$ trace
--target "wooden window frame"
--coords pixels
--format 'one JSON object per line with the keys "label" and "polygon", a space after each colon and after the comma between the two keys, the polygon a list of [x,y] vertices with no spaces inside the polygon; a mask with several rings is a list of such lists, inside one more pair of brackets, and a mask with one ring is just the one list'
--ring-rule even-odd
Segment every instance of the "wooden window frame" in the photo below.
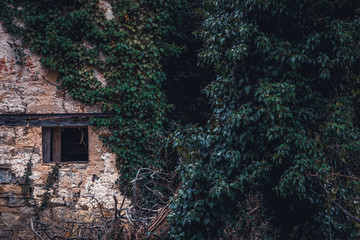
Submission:
{"label": "wooden window frame", "polygon": [[[89,138],[88,141],[87,146],[88,160],[86,161],[71,161],[63,162],[61,161],[62,155],[61,157],[62,152],[61,143],[61,130],[65,128],[79,128],[77,127],[42,127],[42,157],[43,163],[53,163],[76,164],[88,164],[89,162]],[[86,128],[88,132],[88,126],[83,126],[80,128]]]}

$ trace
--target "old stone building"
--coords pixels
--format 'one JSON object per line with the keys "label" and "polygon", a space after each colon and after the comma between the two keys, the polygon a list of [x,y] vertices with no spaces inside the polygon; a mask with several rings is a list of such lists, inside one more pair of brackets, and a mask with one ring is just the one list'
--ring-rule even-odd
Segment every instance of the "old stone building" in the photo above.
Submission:
{"label": "old stone building", "polygon": [[[30,230],[30,222],[36,213],[36,206],[41,205],[41,198],[44,193],[47,179],[55,164],[59,164],[59,177],[50,192],[51,196],[50,203],[47,208],[40,213],[42,218],[50,222],[56,222],[63,218],[82,219],[89,219],[97,206],[91,199],[96,198],[107,204],[105,207],[110,209],[114,207],[114,196],[121,197],[115,185],[118,174],[115,164],[115,155],[103,146],[98,136],[105,131],[87,125],[88,118],[93,116],[106,117],[97,106],[86,106],[71,98],[59,85],[56,72],[50,72],[42,69],[38,57],[25,50],[26,55],[23,67],[16,63],[16,55],[8,43],[17,42],[2,29],[0,23],[0,239],[27,239]],[[22,193],[23,177],[25,173],[26,167],[31,159],[32,165],[31,183],[30,206],[26,205],[25,198]]]}

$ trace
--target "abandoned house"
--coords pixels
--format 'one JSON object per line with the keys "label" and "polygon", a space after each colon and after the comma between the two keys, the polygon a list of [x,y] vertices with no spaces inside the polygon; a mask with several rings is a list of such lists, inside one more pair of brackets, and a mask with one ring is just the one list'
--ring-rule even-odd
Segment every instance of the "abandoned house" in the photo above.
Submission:
{"label": "abandoned house", "polygon": [[42,211],[42,217],[52,222],[60,221],[61,218],[89,219],[92,209],[96,207],[90,199],[95,198],[107,203],[107,208],[113,208],[114,201],[113,196],[121,196],[115,185],[118,174],[115,155],[105,148],[99,137],[103,130],[88,125],[88,118],[93,117],[108,117],[96,106],[86,106],[73,99],[62,89],[58,87],[57,73],[42,69],[38,57],[27,51],[26,65],[20,67],[16,62],[14,52],[7,43],[17,41],[3,30],[0,23],[0,239],[26,239],[30,225],[30,221],[35,212],[34,207],[26,205],[22,192],[23,178],[28,162],[32,162],[32,173],[30,177],[32,182],[30,195],[32,204],[40,205],[41,197],[44,193],[47,179],[55,164],[59,165],[59,177],[52,190],[49,207]]}

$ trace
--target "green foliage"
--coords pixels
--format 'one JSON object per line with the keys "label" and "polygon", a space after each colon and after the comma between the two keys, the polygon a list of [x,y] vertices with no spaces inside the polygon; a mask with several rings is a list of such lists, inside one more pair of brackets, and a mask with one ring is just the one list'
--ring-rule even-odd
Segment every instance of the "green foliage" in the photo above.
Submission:
{"label": "green foliage", "polygon": [[14,42],[8,42],[9,45],[13,50],[15,54],[16,65],[17,64],[21,66],[25,66],[23,65],[27,62],[26,61],[27,54],[25,54],[24,49],[19,45]]}
{"label": "green foliage", "polygon": [[[177,8],[183,0],[136,0],[110,1],[114,18],[106,19],[102,3],[97,0],[79,0],[69,1],[41,0],[37,1],[27,0],[5,0],[0,2],[0,20],[10,33],[22,38],[23,45],[41,56],[41,63],[44,68],[56,70],[60,73],[59,80],[70,95],[86,104],[96,104],[101,105],[104,112],[114,112],[117,116],[107,119],[93,119],[92,123],[100,127],[106,127],[111,130],[111,136],[103,136],[103,141],[117,154],[117,165],[121,173],[120,186],[125,187],[138,168],[151,166],[160,169],[164,167],[164,163],[160,156],[163,143],[164,124],[169,107],[162,91],[162,86],[165,76],[162,66],[162,60],[167,56],[178,54],[182,48],[178,47],[164,39],[172,34],[175,29],[172,18],[177,14]],[[103,74],[106,80],[106,85],[102,84],[94,75],[95,69]],[[22,20],[23,26],[17,23]]]}
{"label": "green foliage", "polygon": [[[174,239],[216,239],[224,235],[228,226],[236,226],[239,235],[246,238],[244,227],[254,222],[243,203],[249,194],[263,197],[261,213],[277,229],[261,233],[263,239],[279,238],[288,240],[292,235],[299,239],[339,239],[345,236],[349,239],[359,239],[359,228],[334,203],[339,203],[351,214],[358,216],[359,180],[360,132],[356,122],[354,94],[358,94],[360,51],[360,21],[358,15],[359,3],[355,0],[246,0],[242,1],[224,0],[203,0],[200,10],[203,20],[197,35],[203,40],[203,48],[200,54],[202,64],[212,66],[218,76],[204,89],[212,103],[211,118],[205,126],[180,129],[173,134],[174,145],[180,156],[178,169],[181,187],[172,204],[170,237]],[[43,68],[57,70],[60,75],[58,80],[70,95],[86,104],[99,104],[104,112],[114,112],[117,116],[107,119],[93,119],[92,124],[112,130],[110,136],[103,136],[103,141],[117,154],[117,165],[121,173],[120,186],[126,186],[140,167],[168,168],[162,157],[166,118],[170,108],[166,101],[162,87],[165,81],[164,61],[167,57],[180,55],[184,65],[178,66],[172,58],[166,66],[173,82],[166,82],[166,90],[170,95],[180,88],[189,89],[191,78],[201,82],[211,74],[204,73],[198,76],[192,59],[198,49],[197,43],[188,48],[188,52],[179,55],[185,46],[180,47],[182,39],[191,43],[193,38],[174,37],[176,29],[188,36],[193,28],[187,32],[175,27],[186,23],[180,15],[190,7],[185,0],[132,0],[109,1],[115,18],[107,19],[99,0],[38,0],[5,0],[0,2],[0,20],[8,32],[21,38],[23,45],[41,56]],[[196,111],[207,107],[197,105],[193,100],[182,99],[177,102],[177,94],[171,101],[177,108],[175,119],[188,123],[192,115],[204,120]],[[48,179],[42,205],[46,206],[51,196],[49,192],[58,177],[58,170],[55,166]],[[107,84],[101,83],[95,76],[95,69],[104,75]],[[14,45],[20,59],[25,58],[20,47]],[[193,105],[195,110],[187,110],[185,105]],[[25,174],[32,174],[29,165]],[[185,95],[193,96],[190,90]]]}
{"label": "green foliage", "polygon": [[22,194],[24,197],[27,204],[29,204],[29,200],[28,195],[31,194],[31,186],[32,182],[30,178],[30,177],[32,174],[32,168],[33,164],[32,162],[32,158],[30,158],[26,166],[25,171],[25,172],[22,178],[23,182],[22,189]]}
{"label": "green foliage", "polygon": [[50,201],[52,195],[51,195],[50,191],[54,186],[54,182],[55,184],[58,180],[59,174],[59,166],[57,165],[51,166],[52,170],[48,176],[46,182],[45,189],[45,193],[42,195],[41,199],[40,210],[44,210],[46,208]]}
{"label": "green foliage", "polygon": [[[360,132],[356,122],[354,107],[354,98],[349,87],[356,78],[348,72],[353,72],[360,60],[360,21],[358,14],[359,2],[350,0],[265,1],[251,0],[238,1],[226,0],[204,0],[202,9],[203,23],[198,35],[205,41],[200,60],[213,66],[218,74],[217,79],[205,87],[212,104],[212,116],[205,128],[193,127],[180,130],[174,134],[174,145],[179,152],[180,162],[179,168],[181,188],[172,205],[173,213],[171,217],[171,238],[176,239],[216,239],[224,235],[226,227],[242,221],[244,226],[249,219],[242,203],[247,194],[262,195],[265,213],[279,232],[278,236],[263,236],[263,240],[271,237],[289,239],[294,235],[298,239],[341,239],[344,235],[348,239],[359,239],[357,225],[334,205],[334,200],[358,217],[359,180]],[[326,188],[330,195],[323,194],[321,186]],[[240,227],[239,235],[243,234]]]}

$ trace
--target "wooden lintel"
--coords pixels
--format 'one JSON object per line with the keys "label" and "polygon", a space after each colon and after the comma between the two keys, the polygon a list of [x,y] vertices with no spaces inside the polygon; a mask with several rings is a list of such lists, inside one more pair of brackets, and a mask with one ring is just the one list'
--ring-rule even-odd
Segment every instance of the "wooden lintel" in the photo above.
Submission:
{"label": "wooden lintel", "polygon": [[77,127],[88,126],[88,119],[78,119],[74,118],[72,119],[66,118],[68,119],[59,118],[58,119],[54,119],[38,120],[39,119],[33,120],[28,120],[27,123],[28,126],[32,126],[37,127],[35,126],[46,127],[71,127]]}
{"label": "wooden lintel", "polygon": [[0,114],[0,118],[7,117],[21,117],[32,118],[51,117],[55,118],[60,117],[110,117],[115,116],[115,113],[56,113],[52,114]]}
{"label": "wooden lintel", "polygon": [[115,114],[109,113],[70,113],[66,114],[4,114],[0,115],[0,126],[30,126],[53,127],[64,127],[71,126],[76,127],[87,126],[89,118],[106,118],[110,117],[115,116]]}

